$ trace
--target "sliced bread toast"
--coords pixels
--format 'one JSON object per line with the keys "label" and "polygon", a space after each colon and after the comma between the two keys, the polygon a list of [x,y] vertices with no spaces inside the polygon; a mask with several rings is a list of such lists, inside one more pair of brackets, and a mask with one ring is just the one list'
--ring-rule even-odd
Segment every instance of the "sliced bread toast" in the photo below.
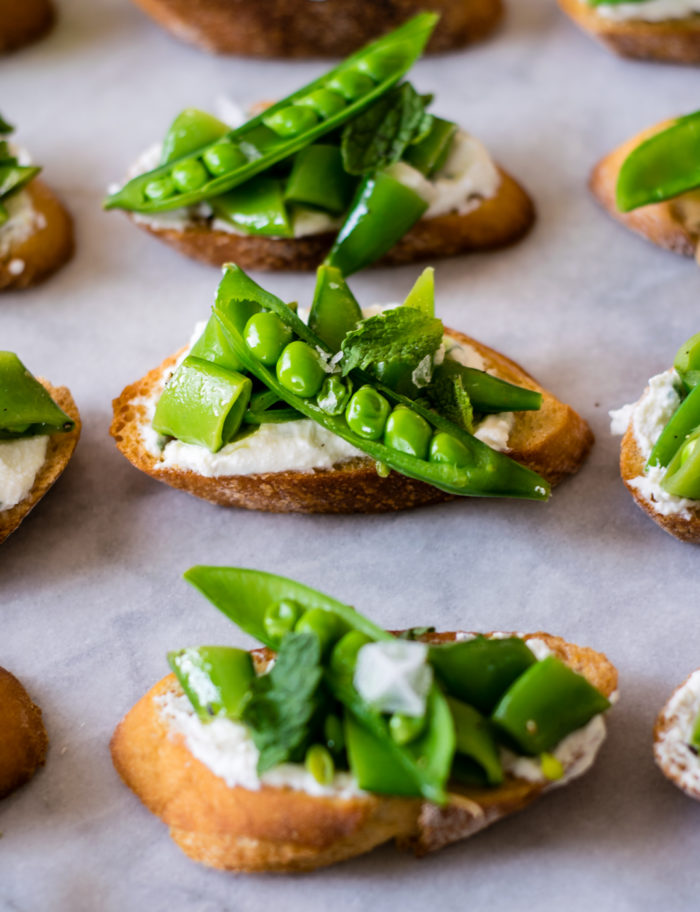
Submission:
{"label": "sliced bread toast", "polygon": [[690,743],[700,708],[700,670],[696,670],[675,690],[657,718],[653,729],[654,753],[655,761],[665,776],[675,785],[692,798],[700,801],[700,758],[696,747]]}
{"label": "sliced bread toast", "polygon": [[33,777],[38,767],[44,765],[48,746],[48,737],[43,723],[41,709],[34,704],[22,684],[9,672],[0,666],[0,730],[2,734],[0,741],[0,799]]}
{"label": "sliced bread toast", "polygon": [[42,37],[52,26],[54,19],[54,11],[51,0],[1,0],[0,5],[0,52],[13,51]]}
{"label": "sliced bread toast", "polygon": [[[206,477],[188,470],[161,467],[157,458],[144,447],[141,428],[147,419],[144,399],[158,392],[178,356],[174,355],[137,382],[127,387],[113,403],[114,413],[111,432],[119,449],[136,467],[158,480],[220,505],[275,512],[330,513],[377,513],[454,500],[454,496],[392,471],[387,477],[378,476],[373,459],[361,458],[341,463],[329,470],[295,471],[245,475]],[[487,368],[503,379],[542,392],[544,401],[539,411],[517,413],[508,443],[508,455],[542,475],[553,485],[579,470],[595,439],[586,422],[569,406],[557,400],[513,361],[463,334],[450,330],[449,334],[458,341],[473,347],[483,358]]]}
{"label": "sliced bread toast", "polygon": [[[469,836],[531,803],[554,784],[528,781],[508,775],[503,785],[496,788],[451,788],[447,806],[441,807],[426,801],[362,793],[348,797],[318,797],[286,787],[261,786],[257,791],[227,784],[191,754],[181,736],[171,734],[157,703],[164,694],[180,688],[174,676],[170,674],[151,689],[128,713],[116,730],[111,743],[113,762],[122,779],[151,811],[168,825],[172,838],[190,857],[211,867],[248,872],[291,872],[311,870],[360,855],[389,840],[422,855]],[[617,671],[603,654],[543,633],[526,635],[543,640],[547,647],[609,697],[617,690]],[[572,756],[560,784],[584,772],[588,765],[583,755]],[[253,652],[260,671],[273,655],[266,649]],[[457,634],[445,633],[425,636],[429,642],[450,642]]]}

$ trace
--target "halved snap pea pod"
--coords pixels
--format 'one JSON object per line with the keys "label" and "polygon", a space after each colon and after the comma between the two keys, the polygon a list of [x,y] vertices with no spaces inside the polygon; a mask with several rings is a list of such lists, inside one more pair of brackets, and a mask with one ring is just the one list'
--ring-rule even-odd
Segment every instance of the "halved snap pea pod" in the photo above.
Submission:
{"label": "halved snap pea pod", "polygon": [[[382,95],[407,72],[422,52],[438,19],[435,13],[420,13],[394,31],[354,54],[333,70],[277,103],[226,136],[133,179],[105,201],[105,207],[144,212],[158,212],[189,205],[223,194],[320,139],[354,117]],[[179,187],[175,178],[184,166],[186,175],[191,169],[191,187],[184,181]],[[228,143],[232,147],[228,161],[219,149]],[[195,175],[201,176],[204,168],[205,178],[201,183]]]}
{"label": "halved snap pea pod", "polygon": [[197,648],[188,648],[168,653],[168,662],[200,719],[206,723],[219,716],[239,719],[252,681],[255,675],[251,654],[245,650],[229,647],[205,646]]}
{"label": "halved snap pea pod", "polygon": [[53,400],[45,388],[26,368],[15,353],[7,351],[0,351],[0,439],[13,439],[71,431],[75,423]]}

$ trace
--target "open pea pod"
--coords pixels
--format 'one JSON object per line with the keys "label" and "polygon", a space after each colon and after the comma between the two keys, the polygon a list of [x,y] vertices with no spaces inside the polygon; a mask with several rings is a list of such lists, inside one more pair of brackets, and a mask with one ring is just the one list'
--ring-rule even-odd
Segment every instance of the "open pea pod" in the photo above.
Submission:
{"label": "open pea pod", "polygon": [[619,173],[616,190],[617,208],[623,213],[648,204],[661,202],[700,187],[700,110],[677,120],[668,128],[646,139],[630,153],[623,163]]}
{"label": "open pea pod", "polygon": [[[157,212],[190,205],[227,192],[338,128],[378,99],[406,73],[421,54],[439,18],[435,13],[421,13],[409,20],[397,29],[350,56],[337,67],[282,100],[224,137],[225,143],[233,149],[226,156],[220,152],[221,139],[133,179],[105,201],[105,209],[117,208],[142,212]],[[188,175],[188,183],[181,180],[183,175]]]}
{"label": "open pea pod", "polygon": [[320,609],[334,614],[352,629],[360,631],[373,640],[391,640],[391,635],[352,608],[320,592],[293,580],[265,572],[233,567],[199,566],[190,567],[183,577],[193,585],[217,608],[244,631],[272,649],[278,649],[280,642],[279,637],[271,636],[264,623],[264,616],[267,609],[284,601],[294,601],[307,610]]}
{"label": "open pea pod", "polygon": [[0,351],[0,439],[11,439],[71,431],[75,423],[53,400],[45,388],[27,369],[14,352]]}
{"label": "open pea pod", "polygon": [[278,380],[277,374],[258,360],[245,343],[243,332],[252,310],[265,308],[273,311],[307,344],[318,351],[327,352],[326,346],[281,300],[259,288],[238,267],[230,265],[218,292],[214,311],[235,354],[247,371],[258,379],[290,406],[390,468],[404,475],[430,484],[446,492],[463,496],[504,496],[546,501],[550,492],[549,484],[540,476],[501,453],[495,451],[435,412],[356,371],[350,376],[373,387],[395,405],[402,405],[419,415],[434,428],[456,438],[468,455],[468,464],[461,465],[428,461],[390,447],[379,441],[362,436],[351,430],[343,414],[327,414],[314,399],[303,397],[292,392]]}

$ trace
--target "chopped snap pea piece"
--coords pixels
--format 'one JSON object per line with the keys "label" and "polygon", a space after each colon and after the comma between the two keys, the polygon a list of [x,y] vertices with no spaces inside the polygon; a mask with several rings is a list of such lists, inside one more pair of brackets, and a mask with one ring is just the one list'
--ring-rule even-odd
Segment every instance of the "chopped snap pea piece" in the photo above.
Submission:
{"label": "chopped snap pea piece", "polygon": [[168,661],[180,684],[201,720],[206,723],[219,716],[225,716],[235,720],[239,719],[255,674],[250,653],[245,650],[227,647],[206,646],[197,648],[190,648],[168,653]]}
{"label": "chopped snap pea piece", "polygon": [[665,426],[653,447],[646,465],[651,466],[657,465],[668,466],[686,439],[700,424],[700,386],[693,389],[682,401]]}
{"label": "chopped snap pea piece", "polygon": [[313,301],[309,316],[309,327],[334,352],[340,351],[342,341],[346,334],[355,329],[362,319],[362,313],[359,305],[339,270],[331,266],[323,265],[318,268]]}
{"label": "chopped snap pea piece", "polygon": [[336,215],[344,212],[351,200],[356,180],[345,172],[339,147],[318,143],[301,150],[295,156],[290,176],[285,187],[285,201],[318,208]]}
{"label": "chopped snap pea piece", "polygon": [[28,370],[14,352],[0,351],[0,440],[15,439],[71,431],[76,423],[55,403],[46,389]]}
{"label": "chopped snap pea piece", "polygon": [[684,385],[689,390],[700,384],[700,332],[685,342],[681,347],[677,353],[674,360],[674,367],[679,374]]}
{"label": "chopped snap pea piece", "polygon": [[448,696],[447,701],[454,721],[457,753],[470,757],[484,770],[488,784],[494,786],[500,785],[504,777],[497,744],[492,730],[488,721],[476,710],[472,706]]}
{"label": "chopped snap pea piece", "polygon": [[694,500],[700,500],[700,427],[697,427],[684,441],[670,462],[666,473],[661,481],[661,487],[670,494]]}
{"label": "chopped snap pea piece", "polygon": [[277,237],[293,237],[293,230],[284,200],[283,185],[279,179],[261,175],[239,186],[225,194],[213,198],[210,202],[216,216],[244,229],[248,234]]}
{"label": "chopped snap pea piece", "polygon": [[456,124],[433,116],[433,122],[429,133],[419,142],[409,145],[404,155],[405,161],[428,177],[432,177],[444,166],[451,149],[458,129]]}

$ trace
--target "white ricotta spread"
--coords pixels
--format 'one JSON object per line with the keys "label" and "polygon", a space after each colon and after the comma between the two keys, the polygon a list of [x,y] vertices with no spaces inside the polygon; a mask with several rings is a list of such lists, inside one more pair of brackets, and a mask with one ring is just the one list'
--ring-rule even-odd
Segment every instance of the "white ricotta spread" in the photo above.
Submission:
{"label": "white ricotta spread", "polygon": [[37,475],[45,461],[49,435],[40,435],[23,439],[0,441],[0,511],[8,510],[26,498],[32,489]]}
{"label": "white ricotta spread", "polygon": [[[642,2],[630,2],[618,4],[604,4],[594,7],[596,13],[602,17],[614,21],[625,21],[634,20],[650,22],[662,22],[668,20],[689,18],[700,12],[700,0],[642,0]],[[581,0],[584,4],[589,5],[586,0]]]}
{"label": "white ricotta spread", "polygon": [[[483,199],[491,198],[497,193],[501,180],[499,172],[484,145],[465,131],[461,130],[456,134],[444,167],[429,181],[420,172],[405,163],[398,163],[389,169],[398,180],[415,190],[430,205],[423,218],[431,218],[451,212],[465,214],[476,208]],[[135,221],[158,230],[183,230],[188,226],[210,222],[212,228],[241,236],[247,233],[226,220],[214,217],[211,207],[204,202],[195,206],[158,213],[131,213]],[[292,213],[292,225],[295,238],[337,230],[343,221],[321,211],[302,206],[294,206]],[[129,179],[158,167],[163,144],[157,143],[145,150],[126,175]]]}
{"label": "white ricotta spread", "polygon": [[[676,371],[671,369],[650,379],[644,394],[638,402],[610,412],[612,434],[624,434],[631,421],[635,440],[645,464],[661,433],[682,400],[678,391],[680,380]],[[700,501],[679,497],[665,491],[660,485],[667,471],[666,467],[651,466],[641,475],[628,482],[644,499],[652,504],[656,513],[665,516],[677,514],[689,519],[694,511],[700,510]]]}
{"label": "white ricotta spread", "polygon": [[654,752],[657,763],[685,791],[700,796],[700,760],[689,746],[690,740],[696,719],[700,713],[700,669],[692,674],[684,684],[676,690],[662,712],[662,722],[671,722],[654,745]]}
{"label": "white ricotta spread", "polygon": [[603,716],[599,714],[593,717],[587,725],[573,732],[561,741],[552,754],[562,765],[565,774],[560,778],[551,782],[543,773],[538,758],[517,756],[504,748],[501,752],[501,759],[505,771],[516,777],[535,783],[548,783],[547,788],[559,787],[582,775],[591,767],[606,735],[606,727]]}
{"label": "white ricotta spread", "polygon": [[[31,196],[27,190],[23,189],[9,197],[3,204],[8,211],[9,217],[0,228],[0,257],[5,257],[15,248],[24,242],[37,231],[45,227],[46,223],[44,215],[36,210],[33,205]],[[18,259],[13,259],[10,264],[14,264],[11,269],[12,274],[17,274],[24,270],[24,263]]]}

